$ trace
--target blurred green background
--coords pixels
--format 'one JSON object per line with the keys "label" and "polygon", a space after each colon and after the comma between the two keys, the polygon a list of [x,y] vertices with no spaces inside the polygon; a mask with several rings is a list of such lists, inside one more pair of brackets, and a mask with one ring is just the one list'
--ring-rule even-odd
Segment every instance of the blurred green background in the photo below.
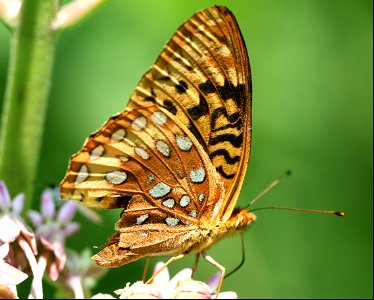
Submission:
{"label": "blurred green background", "polygon": [[[224,282],[223,291],[237,291],[241,298],[373,298],[373,229],[372,198],[373,194],[372,125],[373,94],[372,83],[372,0],[306,0],[188,1],[112,0],[83,23],[61,35],[58,45],[37,186],[40,192],[49,183],[58,184],[65,174],[70,156],[79,150],[85,138],[100,127],[109,117],[122,110],[141,76],[152,64],[164,45],[180,24],[197,11],[216,4],[226,5],[236,16],[248,48],[253,76],[253,141],[248,171],[238,204],[243,206],[256,196],[268,183],[290,168],[294,174],[257,202],[256,207],[271,205],[317,209],[345,210],[346,217],[265,210],[258,213],[258,221],[245,234],[246,262],[242,268]],[[105,225],[95,225],[81,218],[82,227],[80,232],[68,240],[68,246],[78,250],[103,244],[111,233],[120,211],[104,212]],[[109,272],[94,291],[109,292],[141,278],[144,261],[140,260]],[[217,244],[209,253],[229,271],[240,262],[241,252],[239,237],[234,237]],[[9,32],[1,25],[0,30],[0,93],[3,100],[9,52]],[[207,280],[216,270],[204,261],[198,267],[197,279]],[[173,264],[170,268],[172,274],[184,267],[192,266],[192,257]],[[53,295],[47,290],[46,297]]]}

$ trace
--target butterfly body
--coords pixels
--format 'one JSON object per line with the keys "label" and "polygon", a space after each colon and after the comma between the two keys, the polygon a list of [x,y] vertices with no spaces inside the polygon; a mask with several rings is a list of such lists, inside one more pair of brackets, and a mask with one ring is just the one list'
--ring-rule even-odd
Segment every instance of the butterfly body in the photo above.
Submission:
{"label": "butterfly body", "polygon": [[[255,215],[244,209],[235,208],[244,179],[249,158],[252,131],[251,124],[251,77],[247,52],[244,41],[234,16],[225,6],[215,6],[196,13],[180,27],[166,45],[153,66],[142,77],[123,112],[109,119],[98,131],[87,138],[82,149],[71,158],[69,169],[61,185],[61,198],[72,199],[86,206],[108,209],[123,209],[120,218],[116,225],[116,233],[110,237],[106,246],[92,258],[97,264],[104,267],[118,267],[143,257],[164,256],[181,257],[189,253],[202,253],[207,260],[205,250],[226,236],[240,232],[255,220]],[[212,263],[224,273],[224,268],[209,258]]]}

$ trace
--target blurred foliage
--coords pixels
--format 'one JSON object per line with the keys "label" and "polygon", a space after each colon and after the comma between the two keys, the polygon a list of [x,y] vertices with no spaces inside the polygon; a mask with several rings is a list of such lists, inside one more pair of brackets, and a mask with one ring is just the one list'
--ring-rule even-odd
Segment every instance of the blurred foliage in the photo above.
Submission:
{"label": "blurred foliage", "polygon": [[[373,94],[372,39],[372,1],[334,0],[283,0],[213,1],[209,0],[191,1],[112,0],[85,22],[61,35],[58,46],[37,186],[39,193],[47,184],[58,184],[66,172],[69,157],[79,150],[85,138],[100,127],[110,116],[121,111],[141,76],[153,63],[163,46],[180,24],[198,10],[217,4],[226,5],[236,16],[247,44],[253,76],[253,138],[252,151],[246,179],[238,205],[245,205],[271,181],[289,168],[295,174],[269,193],[257,203],[256,207],[272,205],[318,209],[332,209],[346,211],[346,218],[277,211],[258,211],[258,221],[245,235],[246,261],[243,267],[224,282],[223,289],[237,291],[240,297],[263,298],[373,298],[373,229],[372,198],[373,194],[372,125]],[[103,244],[112,230],[120,211],[104,212],[105,226],[98,226],[82,220],[82,231],[70,240],[69,246],[78,250]],[[123,287],[126,282],[140,279],[144,261],[138,261],[110,272],[95,291],[106,292]],[[239,237],[223,241],[208,252],[230,271],[239,263],[241,254]],[[2,25],[0,31],[0,95],[4,94],[9,48],[9,34]],[[216,270],[205,262],[200,263],[197,275],[200,280],[207,280]],[[172,274],[183,267],[192,266],[191,257],[171,265]]]}

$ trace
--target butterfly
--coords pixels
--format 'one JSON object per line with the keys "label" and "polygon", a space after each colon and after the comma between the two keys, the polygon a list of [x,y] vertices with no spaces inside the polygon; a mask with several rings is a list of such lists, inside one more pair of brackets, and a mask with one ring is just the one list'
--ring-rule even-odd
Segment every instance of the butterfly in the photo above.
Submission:
{"label": "butterfly", "polygon": [[116,225],[116,232],[101,251],[93,256],[93,260],[101,267],[118,267],[144,257],[172,256],[170,262],[181,258],[190,253],[201,254],[222,272],[219,289],[224,278],[225,268],[204,252],[223,237],[242,231],[256,219],[255,215],[245,209],[235,208],[245,175],[249,158],[251,141],[251,73],[246,47],[235,16],[224,6],[214,6],[197,13],[181,25],[164,48],[154,64],[142,77],[123,112],[110,118],[98,131],[87,138],[81,151],[72,156],[67,174],[61,184],[61,196],[65,199],[72,199],[86,206],[107,209],[122,208],[120,218]]}

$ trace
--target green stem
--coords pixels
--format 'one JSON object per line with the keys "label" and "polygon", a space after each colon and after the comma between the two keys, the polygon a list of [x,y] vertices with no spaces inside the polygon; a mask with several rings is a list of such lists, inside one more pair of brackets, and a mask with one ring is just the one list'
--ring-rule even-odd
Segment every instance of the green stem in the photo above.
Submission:
{"label": "green stem", "polygon": [[18,22],[12,33],[10,60],[2,119],[0,137],[0,179],[4,180],[13,196],[21,191],[26,193],[26,205],[30,206],[33,196],[38,163],[51,80],[51,76],[56,42],[56,34],[51,28],[51,24],[56,14],[58,5],[58,0],[23,0]]}

